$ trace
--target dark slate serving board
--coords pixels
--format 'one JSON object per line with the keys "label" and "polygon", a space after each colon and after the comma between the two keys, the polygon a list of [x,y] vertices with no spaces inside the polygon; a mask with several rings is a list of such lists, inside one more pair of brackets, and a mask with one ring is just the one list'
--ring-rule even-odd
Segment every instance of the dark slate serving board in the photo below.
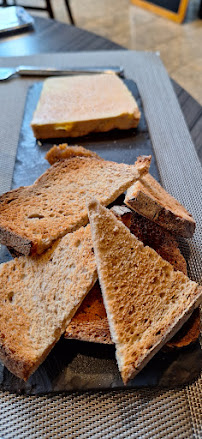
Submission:
{"label": "dark slate serving board", "polygon": [[140,96],[136,84],[131,80],[124,81],[135,96],[142,114],[140,123],[138,128],[124,131],[116,130],[106,133],[96,133],[81,138],[55,139],[45,141],[41,141],[42,145],[38,144],[33,136],[30,126],[31,120],[40,95],[42,84],[38,82],[30,88],[28,92],[23,121],[22,123],[12,184],[12,188],[32,184],[36,178],[40,175],[49,167],[49,163],[43,158],[52,145],[66,142],[70,144],[81,145],[96,152],[103,158],[121,163],[133,164],[138,156],[151,154],[153,156],[150,171],[153,176],[159,180],[159,175],[155,160],[151,142]]}
{"label": "dark slate serving board", "polygon": [[[0,389],[12,392],[27,394],[31,395],[70,391],[79,391],[95,389],[119,389],[124,388],[116,363],[114,346],[110,346],[63,339],[62,337],[44,362],[26,383],[10,373],[4,366],[0,364]],[[127,131],[121,131],[115,130],[109,133],[94,134],[78,139],[54,139],[38,143],[33,136],[30,126],[31,119],[41,91],[42,83],[36,83],[29,89],[21,128],[12,184],[12,188],[32,184],[38,176],[42,174],[49,166],[44,157],[49,148],[54,144],[65,142],[85,146],[96,152],[105,159],[124,163],[133,164],[138,156],[152,154],[151,174],[160,182],[159,175],[140,96],[136,84],[130,80],[124,81],[137,100],[141,113],[141,120],[138,128]],[[160,387],[167,387],[172,388],[192,381],[200,374],[201,353],[199,341],[186,348],[166,353],[161,350],[134,379],[125,388]],[[6,247],[1,247],[0,254],[0,262],[4,262],[12,258]]]}

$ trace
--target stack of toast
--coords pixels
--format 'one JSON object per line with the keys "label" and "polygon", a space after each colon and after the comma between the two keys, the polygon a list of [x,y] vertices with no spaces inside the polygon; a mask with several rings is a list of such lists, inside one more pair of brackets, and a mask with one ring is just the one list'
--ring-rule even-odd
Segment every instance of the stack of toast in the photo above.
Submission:
{"label": "stack of toast", "polygon": [[[115,344],[117,362],[124,384],[133,378],[162,346],[179,347],[194,341],[199,336],[199,316],[197,311],[188,327],[176,339],[172,338],[201,303],[202,289],[187,277],[186,263],[178,247],[177,235],[190,238],[195,231],[195,221],[186,209],[165,191],[149,174],[150,157],[140,157],[133,166],[106,161],[82,147],[70,147],[64,144],[52,148],[46,156],[52,165],[32,186],[20,188],[9,192],[0,197],[0,242],[8,246],[18,257],[0,266],[0,299],[1,303],[0,324],[0,358],[10,371],[26,381],[45,358],[61,336],[94,342]],[[126,191],[125,204],[120,206],[115,205],[110,209],[105,208]]]}

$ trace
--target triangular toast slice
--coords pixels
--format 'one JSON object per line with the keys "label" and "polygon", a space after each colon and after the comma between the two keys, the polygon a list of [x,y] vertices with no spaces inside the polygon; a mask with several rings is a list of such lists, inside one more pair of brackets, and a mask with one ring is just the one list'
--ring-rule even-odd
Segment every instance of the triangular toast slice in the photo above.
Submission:
{"label": "triangular toast slice", "polygon": [[148,171],[151,157],[145,157],[138,159],[135,165],[120,164],[95,158],[81,157],[77,157],[71,159],[63,160],[53,165],[41,176],[36,181],[33,185],[26,187],[21,187],[5,194],[0,197],[0,242],[25,255],[41,253],[51,246],[54,241],[88,223],[88,217],[86,205],[86,198],[94,196],[104,205],[108,205],[113,201],[144,173]]}
{"label": "triangular toast slice", "polygon": [[157,351],[176,333],[191,314],[194,309],[200,304],[202,295],[202,288],[182,273],[174,270],[172,266],[164,260],[151,248],[143,245],[111,212],[102,206],[94,199],[88,205],[90,223],[99,279],[102,291],[104,303],[107,315],[112,339],[116,346],[116,356],[120,373],[125,384],[131,379],[144,367]]}
{"label": "triangular toast slice", "polygon": [[64,332],[67,325],[85,297],[94,284],[97,278],[97,272],[91,237],[90,225],[87,226],[67,235],[57,242],[42,255],[31,257],[22,256],[0,266],[0,359],[12,373],[25,380],[33,373],[45,358]]}
{"label": "triangular toast slice", "polygon": [[[157,224],[129,209],[128,207],[115,205],[111,209],[115,216],[123,222],[138,239],[155,250],[164,259],[171,263],[175,270],[181,271],[185,274],[187,274],[186,262],[178,247],[178,243],[173,235]],[[65,334],[65,338],[75,339],[92,342],[108,344],[112,343],[107,317],[103,302],[100,288],[97,282],[84,300],[66,329]],[[178,334],[168,342],[170,347],[173,348],[189,344],[198,338],[200,330],[200,321],[199,314],[197,311],[186,327],[181,329],[181,336]]]}
{"label": "triangular toast slice", "polygon": [[165,190],[149,173],[139,181],[134,183],[127,191],[124,203],[132,209],[149,219],[175,234],[188,238],[192,237],[194,233],[196,225],[195,221],[191,214],[173,197],[168,193]]}
{"label": "triangular toast slice", "polygon": [[[98,280],[84,299],[76,313],[67,327],[64,336],[67,339],[74,339],[82,341],[104,344],[113,344],[110,333],[108,321],[103,301],[101,291]],[[196,342],[200,334],[200,313],[198,307],[192,314],[191,316],[176,334],[164,345],[162,349],[168,351],[182,348]]]}

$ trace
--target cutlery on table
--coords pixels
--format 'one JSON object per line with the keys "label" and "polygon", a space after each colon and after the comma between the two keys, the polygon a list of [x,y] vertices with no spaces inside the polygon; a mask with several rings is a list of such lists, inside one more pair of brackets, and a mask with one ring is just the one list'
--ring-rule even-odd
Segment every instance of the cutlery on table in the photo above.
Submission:
{"label": "cutlery on table", "polygon": [[15,75],[26,76],[61,76],[66,75],[87,74],[102,73],[111,74],[115,74],[119,76],[123,76],[124,72],[123,68],[118,66],[112,67],[113,66],[99,67],[71,67],[64,69],[50,68],[46,68],[31,66],[24,66],[23,65],[13,68],[0,68],[0,81],[6,80],[11,78]]}

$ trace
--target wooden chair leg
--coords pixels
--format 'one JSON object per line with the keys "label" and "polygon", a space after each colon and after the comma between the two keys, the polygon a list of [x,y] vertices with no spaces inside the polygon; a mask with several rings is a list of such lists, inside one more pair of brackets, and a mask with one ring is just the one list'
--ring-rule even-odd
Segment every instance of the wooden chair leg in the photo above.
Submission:
{"label": "wooden chair leg", "polygon": [[50,0],[46,0],[47,10],[49,14],[50,18],[54,18],[53,10],[51,4]]}
{"label": "wooden chair leg", "polygon": [[69,0],[65,0],[66,5],[68,12],[70,21],[72,25],[75,25],[75,23],[72,13],[71,8],[69,2]]}

